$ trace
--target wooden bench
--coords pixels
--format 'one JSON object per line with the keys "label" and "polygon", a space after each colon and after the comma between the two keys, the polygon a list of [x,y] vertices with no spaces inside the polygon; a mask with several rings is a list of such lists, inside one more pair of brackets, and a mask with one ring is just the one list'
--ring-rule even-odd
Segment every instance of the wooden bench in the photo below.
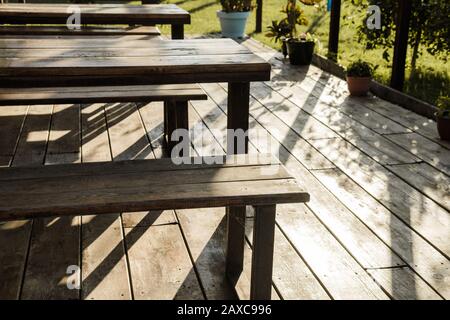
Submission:
{"label": "wooden bench", "polygon": [[219,207],[227,207],[228,235],[226,257],[226,275],[234,285],[243,269],[243,256],[245,241],[245,206],[250,205],[254,207],[253,247],[250,292],[251,299],[271,299],[272,270],[276,205],[283,203],[296,203],[309,201],[309,194],[299,187],[294,179],[277,160],[270,156],[246,155],[237,155],[217,158],[223,163],[209,164],[213,158],[182,158],[194,164],[175,164],[172,159],[142,160],[115,162],[72,164],[22,168],[0,168],[0,221],[32,218],[98,214],[139,211]]}
{"label": "wooden bench", "polygon": [[56,104],[79,103],[105,103],[128,102],[143,102],[164,101],[164,139],[170,153],[176,142],[171,141],[172,133],[177,129],[184,129],[188,130],[188,101],[193,100],[206,100],[207,96],[203,90],[196,84],[183,84],[181,85],[160,85],[108,86],[76,87],[51,87],[19,88],[0,88],[0,106],[11,105]]}
{"label": "wooden bench", "polygon": [[0,26],[0,36],[4,37],[21,35],[22,36],[34,38],[44,36],[94,36],[98,37],[102,36],[106,36],[110,37],[115,36],[138,36],[151,38],[160,36],[162,34],[156,26],[132,26],[128,27],[106,26],[83,26],[78,30],[73,30],[69,29],[65,26]]}
{"label": "wooden bench", "polygon": [[[172,39],[184,39],[184,24],[190,24],[190,13],[173,4],[138,5],[120,4],[76,4],[81,11],[81,24],[88,25],[137,25],[150,26],[158,24],[162,24],[171,25]],[[4,24],[13,24],[17,25],[32,24],[65,25],[69,16],[68,9],[72,4],[61,4],[30,3],[23,4],[13,3],[8,3],[6,4],[0,4],[0,21]]]}

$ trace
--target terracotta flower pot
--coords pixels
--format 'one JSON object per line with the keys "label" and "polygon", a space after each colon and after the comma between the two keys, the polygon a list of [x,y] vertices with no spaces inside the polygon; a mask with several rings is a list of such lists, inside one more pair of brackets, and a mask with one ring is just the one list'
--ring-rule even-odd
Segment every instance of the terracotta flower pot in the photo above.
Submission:
{"label": "terracotta flower pot", "polygon": [[450,117],[445,117],[439,116],[437,115],[436,117],[438,133],[439,133],[441,139],[443,140],[450,141]]}
{"label": "terracotta flower pot", "polygon": [[369,77],[353,77],[347,76],[347,80],[348,88],[349,91],[352,96],[363,96],[367,95],[368,92],[370,87],[371,78]]}

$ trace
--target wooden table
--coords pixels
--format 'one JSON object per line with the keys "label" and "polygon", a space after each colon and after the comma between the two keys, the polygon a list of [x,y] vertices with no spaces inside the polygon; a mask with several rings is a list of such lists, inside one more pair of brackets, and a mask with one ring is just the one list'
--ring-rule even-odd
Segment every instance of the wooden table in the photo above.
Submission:
{"label": "wooden table", "polygon": [[[31,39],[9,38],[0,40],[0,86],[6,87],[17,86],[35,87],[36,86],[117,85],[228,82],[228,129],[237,129],[248,130],[249,120],[249,85],[251,81],[270,81],[270,64],[254,54],[246,48],[230,39],[159,40],[148,41],[144,40],[110,39],[75,39],[71,38],[51,39]],[[248,139],[245,140],[245,152],[247,152]],[[227,150],[236,154],[236,150]]]}
{"label": "wooden table", "polygon": [[[184,24],[190,24],[190,14],[186,11],[173,4],[137,5],[113,4],[76,4],[81,10],[81,24],[108,24],[141,25],[170,24],[172,32],[172,39],[183,39],[184,35]],[[66,24],[67,19],[71,14],[66,11],[71,4],[30,4],[0,4],[0,22],[10,24]]]}

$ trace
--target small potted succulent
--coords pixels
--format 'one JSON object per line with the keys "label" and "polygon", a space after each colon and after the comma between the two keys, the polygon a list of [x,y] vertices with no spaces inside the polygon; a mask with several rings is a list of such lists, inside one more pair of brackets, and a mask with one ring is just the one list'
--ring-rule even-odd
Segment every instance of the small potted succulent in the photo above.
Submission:
{"label": "small potted succulent", "polygon": [[235,38],[243,38],[245,34],[245,28],[248,17],[252,8],[252,0],[219,0],[222,6],[222,10],[217,11],[217,15],[220,21],[222,33],[222,36],[226,37]]}
{"label": "small potted succulent", "polygon": [[450,141],[450,97],[448,96],[440,96],[437,101],[437,104],[438,110],[436,114],[437,127],[439,135],[442,140]]}
{"label": "small potted succulent", "polygon": [[347,67],[346,72],[346,78],[349,92],[353,96],[362,96],[367,95],[370,87],[370,83],[372,78],[374,69],[370,64],[366,62],[359,59],[359,60],[353,62]]}
{"label": "small potted succulent", "polygon": [[[287,0],[287,3],[281,12],[286,14],[286,17],[280,21],[273,21],[266,36],[275,38],[275,41],[282,40],[282,49],[284,55],[288,54],[289,56],[290,63],[294,65],[309,65],[312,60],[315,44],[315,39],[309,33],[299,33],[297,29],[298,26],[304,26],[308,25],[308,21],[304,15],[304,12],[297,3],[297,0]],[[300,0],[301,3],[308,5],[313,5],[322,1],[320,0]]]}

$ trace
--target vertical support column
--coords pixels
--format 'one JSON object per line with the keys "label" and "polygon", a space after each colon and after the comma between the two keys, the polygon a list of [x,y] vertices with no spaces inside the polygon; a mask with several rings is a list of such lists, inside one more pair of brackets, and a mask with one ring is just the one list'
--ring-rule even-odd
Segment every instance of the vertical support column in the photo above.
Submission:
{"label": "vertical support column", "polygon": [[394,48],[394,53],[392,70],[390,86],[395,89],[402,91],[404,86],[405,72],[406,60],[408,43],[409,29],[410,20],[412,8],[412,1],[408,0],[398,0],[398,9],[396,25],[396,34]]}
{"label": "vertical support column", "polygon": [[257,0],[256,17],[255,32],[258,33],[262,32],[262,22],[263,0]]}
{"label": "vertical support column", "polygon": [[340,18],[341,4],[341,0],[332,0],[330,18],[329,42],[328,45],[328,58],[334,61],[337,61],[338,50],[339,38]]}
{"label": "vertical support column", "polygon": [[243,269],[245,238],[245,223],[246,207],[243,206],[226,207],[227,223],[227,235],[226,258],[226,274],[228,279],[235,285]]}
{"label": "vertical support column", "polygon": [[172,24],[171,27],[171,37],[173,40],[178,39],[184,39],[184,24]]}
{"label": "vertical support column", "polygon": [[255,210],[253,236],[253,251],[252,260],[251,279],[250,300],[271,300],[273,261],[275,226],[276,205],[267,205],[265,206],[255,206]]}
{"label": "vertical support column", "polygon": [[[164,101],[164,128],[165,140],[167,148],[169,155],[177,142],[171,140],[174,130],[179,129],[189,129],[188,114],[188,101]],[[189,154],[182,154],[182,156],[189,156]]]}
{"label": "vertical support column", "polygon": [[176,106],[174,101],[165,101],[164,104],[164,122],[165,126],[164,130],[165,134],[165,140],[169,156],[171,152],[174,145],[175,144],[171,141],[171,137],[173,132],[176,128],[177,124],[176,111]]}
{"label": "vertical support column", "polygon": [[[250,84],[249,82],[230,82],[228,85],[228,96],[227,119],[227,154],[248,153],[248,136],[247,132],[249,127],[249,106]],[[244,133],[243,140],[238,137],[239,133]],[[244,143],[243,148],[239,148],[239,143]],[[230,129],[233,130],[234,134],[230,135]],[[238,129],[242,129],[242,131],[237,131]]]}
{"label": "vertical support column", "polygon": [[[189,130],[188,109],[188,101],[184,100],[186,101],[179,101],[175,102],[176,125],[176,129],[184,129],[188,131]],[[186,155],[183,151],[182,157],[186,157],[189,156],[189,148]],[[189,134],[187,138],[189,141],[189,145],[190,143]]]}

